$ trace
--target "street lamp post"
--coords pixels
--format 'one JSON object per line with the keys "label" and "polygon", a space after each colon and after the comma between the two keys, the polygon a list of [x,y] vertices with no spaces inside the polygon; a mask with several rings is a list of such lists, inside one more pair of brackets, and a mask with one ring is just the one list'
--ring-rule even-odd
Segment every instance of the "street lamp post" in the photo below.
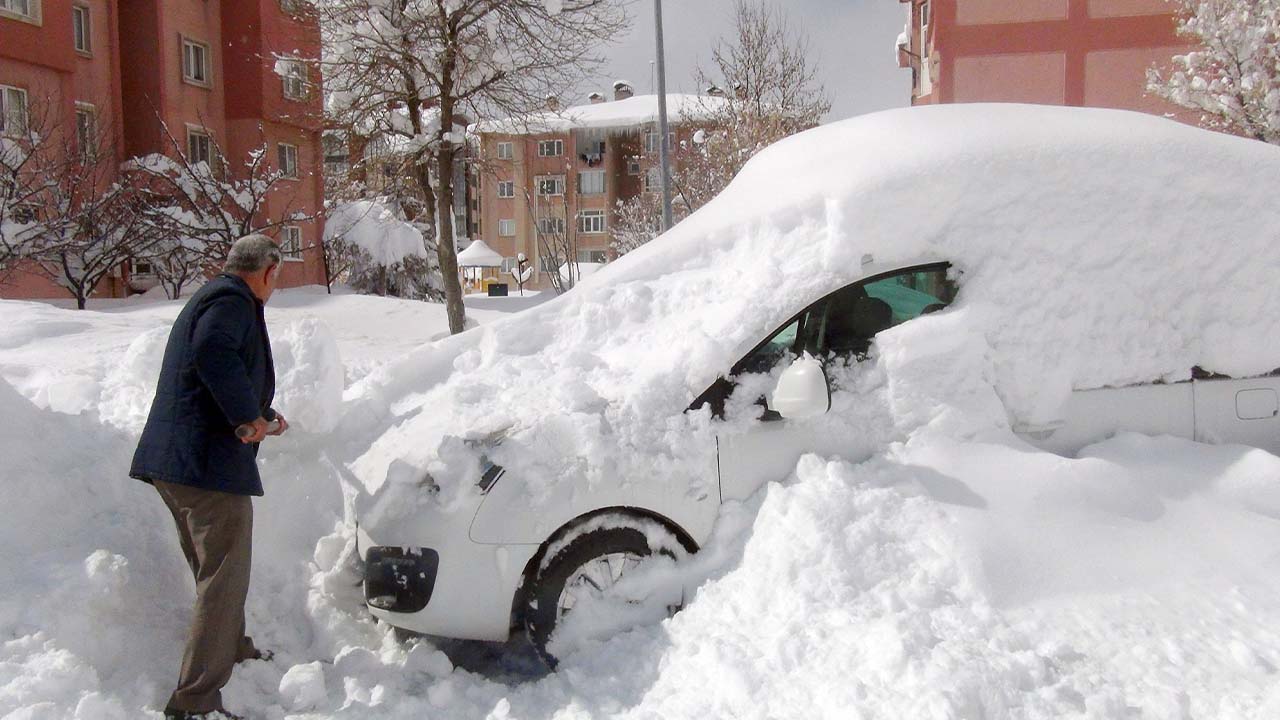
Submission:
{"label": "street lamp post", "polygon": [[666,96],[665,71],[662,14],[662,0],[654,0],[656,37],[657,84],[659,123],[659,146],[660,180],[659,185],[662,198],[662,232],[672,227],[672,206],[670,188],[670,175],[668,135],[668,122]]}

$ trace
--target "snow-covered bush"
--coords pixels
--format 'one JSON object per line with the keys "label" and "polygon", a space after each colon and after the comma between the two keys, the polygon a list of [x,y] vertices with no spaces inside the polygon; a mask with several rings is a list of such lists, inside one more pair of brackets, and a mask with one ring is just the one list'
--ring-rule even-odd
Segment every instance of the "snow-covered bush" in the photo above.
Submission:
{"label": "snow-covered bush", "polygon": [[434,250],[419,227],[403,219],[387,199],[353,201],[340,204],[330,211],[325,231],[325,240],[330,266],[345,268],[345,279],[348,285],[362,293],[434,300],[443,299],[442,280]]}

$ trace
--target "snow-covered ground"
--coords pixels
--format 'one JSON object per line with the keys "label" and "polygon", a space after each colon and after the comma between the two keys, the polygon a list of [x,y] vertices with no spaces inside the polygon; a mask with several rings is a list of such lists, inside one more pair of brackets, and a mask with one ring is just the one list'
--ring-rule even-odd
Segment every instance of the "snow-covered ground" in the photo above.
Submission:
{"label": "snow-covered ground", "polygon": [[[492,649],[476,673],[458,668],[430,642],[403,644],[365,617],[343,561],[342,497],[330,462],[359,450],[338,434],[307,431],[341,404],[316,404],[444,328],[442,307],[388,299],[291,291],[273,299],[268,316],[280,358],[282,409],[300,422],[297,430],[263,448],[267,496],[258,502],[250,629],[277,658],[240,667],[227,692],[229,707],[262,718],[564,717],[1265,718],[1280,714],[1280,587],[1280,459],[1248,448],[1203,446],[1166,438],[1119,436],[1070,459],[1033,451],[1009,438],[977,443],[919,437],[859,465],[806,456],[786,482],[771,484],[747,504],[726,506],[713,543],[681,570],[706,579],[684,610],[666,622],[636,629],[567,659],[559,673],[546,677]],[[168,518],[153,490],[125,476],[173,302],[78,312],[37,303],[3,302],[0,359],[5,523],[1,527],[0,718],[156,718],[176,673],[192,589]],[[452,643],[455,659],[485,655]]]}

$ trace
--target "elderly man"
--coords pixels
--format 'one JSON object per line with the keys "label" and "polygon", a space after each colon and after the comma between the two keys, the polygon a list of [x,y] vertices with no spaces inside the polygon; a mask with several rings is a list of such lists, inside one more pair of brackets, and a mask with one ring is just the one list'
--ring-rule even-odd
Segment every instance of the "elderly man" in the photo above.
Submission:
{"label": "elderly man", "polygon": [[264,657],[245,634],[244,608],[250,577],[252,528],[252,496],[264,494],[255,459],[259,443],[268,435],[280,435],[289,425],[270,407],[276,383],[263,306],[273,292],[281,260],[280,250],[271,238],[254,233],[233,243],[222,273],[197,290],[178,316],[169,336],[154,400],[131,466],[130,476],[153,484],[174,517],[182,549],[196,582],[196,601],[178,684],[165,709],[165,718],[236,718],[223,708],[221,693],[237,662]]}

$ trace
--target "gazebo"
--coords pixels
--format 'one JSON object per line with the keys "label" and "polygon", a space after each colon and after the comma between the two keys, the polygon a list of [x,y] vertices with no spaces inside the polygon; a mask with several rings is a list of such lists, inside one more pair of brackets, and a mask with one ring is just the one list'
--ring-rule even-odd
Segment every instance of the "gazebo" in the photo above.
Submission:
{"label": "gazebo", "polygon": [[[465,249],[458,253],[457,259],[459,267],[462,271],[465,279],[472,280],[482,283],[484,268],[501,268],[504,260],[503,256],[494,251],[482,240],[476,239]],[[467,273],[468,269],[473,269],[474,273]]]}

